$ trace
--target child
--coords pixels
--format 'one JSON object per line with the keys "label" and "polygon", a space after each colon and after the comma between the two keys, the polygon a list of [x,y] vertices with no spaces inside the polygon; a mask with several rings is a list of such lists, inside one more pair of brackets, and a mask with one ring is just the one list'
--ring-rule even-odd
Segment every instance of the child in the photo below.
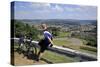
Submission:
{"label": "child", "polygon": [[37,61],[39,61],[40,58],[49,45],[50,45],[52,48],[53,44],[52,38],[53,40],[52,34],[48,31],[47,30],[47,25],[46,24],[42,24],[41,26],[43,30],[44,39],[42,39],[39,43],[40,47],[40,51],[38,53],[38,57]]}

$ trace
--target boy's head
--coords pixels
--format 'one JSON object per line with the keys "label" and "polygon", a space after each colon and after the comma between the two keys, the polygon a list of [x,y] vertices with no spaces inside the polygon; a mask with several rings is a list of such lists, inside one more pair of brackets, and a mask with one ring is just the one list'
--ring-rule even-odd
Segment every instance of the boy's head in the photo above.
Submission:
{"label": "boy's head", "polygon": [[42,29],[45,30],[47,29],[47,25],[45,24],[41,24]]}

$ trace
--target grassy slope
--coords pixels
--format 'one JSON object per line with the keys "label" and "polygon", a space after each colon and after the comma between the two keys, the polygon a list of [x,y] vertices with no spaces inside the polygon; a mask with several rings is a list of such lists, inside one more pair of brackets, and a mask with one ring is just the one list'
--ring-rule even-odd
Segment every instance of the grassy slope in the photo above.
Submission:
{"label": "grassy slope", "polygon": [[[79,61],[77,58],[77,60],[74,58],[67,56],[66,56],[52,52],[47,50],[48,51],[45,51],[42,57],[43,58],[44,58],[49,61],[55,63],[62,63],[75,62]],[[18,48],[18,46],[15,46],[15,48]],[[16,62],[18,66],[18,63],[17,62],[19,61],[15,62],[15,64]],[[39,49],[36,50],[39,51]],[[34,61],[33,64],[35,64]],[[17,56],[16,58],[18,58]],[[42,59],[41,61],[43,61]],[[28,64],[30,64],[29,62]],[[40,64],[42,64],[41,62]],[[21,57],[20,56],[20,58],[21,58]],[[20,62],[20,64],[21,64],[21,63]],[[32,64],[32,63],[31,62],[31,64]]]}
{"label": "grassy slope", "polygon": [[60,46],[64,46],[64,47],[72,49],[77,50],[84,52],[85,52],[96,55],[97,53],[98,52],[94,52],[90,50],[86,50],[81,48],[82,46],[85,47],[89,47],[95,49],[97,48],[95,48],[90,46],[84,45],[79,45],[75,44],[77,45],[72,45],[69,41],[65,40],[56,40],[56,37],[53,42],[55,43],[53,44]]}
{"label": "grassy slope", "polygon": [[48,51],[47,50],[43,56],[43,58],[46,58],[54,63],[61,63],[72,62],[79,61],[74,59],[74,58],[62,55]]}

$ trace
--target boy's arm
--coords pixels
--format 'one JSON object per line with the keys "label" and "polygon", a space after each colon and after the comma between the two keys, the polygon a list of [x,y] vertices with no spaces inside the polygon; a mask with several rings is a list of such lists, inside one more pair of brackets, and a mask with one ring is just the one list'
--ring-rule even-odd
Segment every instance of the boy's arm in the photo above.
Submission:
{"label": "boy's arm", "polygon": [[51,38],[48,37],[50,43],[53,45],[53,40],[52,42]]}

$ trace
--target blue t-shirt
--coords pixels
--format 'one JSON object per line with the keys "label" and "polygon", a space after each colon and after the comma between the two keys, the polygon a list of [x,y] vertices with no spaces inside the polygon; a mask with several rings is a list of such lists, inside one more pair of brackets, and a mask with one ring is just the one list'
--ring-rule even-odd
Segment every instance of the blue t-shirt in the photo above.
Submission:
{"label": "blue t-shirt", "polygon": [[50,32],[46,31],[44,31],[43,34],[44,34],[44,38],[46,42],[46,43],[50,43],[48,38],[52,39],[52,34]]}

